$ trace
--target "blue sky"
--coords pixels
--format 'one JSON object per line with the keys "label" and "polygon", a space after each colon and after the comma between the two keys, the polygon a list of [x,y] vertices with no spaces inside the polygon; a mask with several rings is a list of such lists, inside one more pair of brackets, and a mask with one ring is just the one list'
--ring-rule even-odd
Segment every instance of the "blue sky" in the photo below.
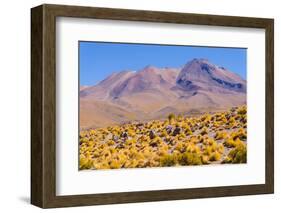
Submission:
{"label": "blue sky", "polygon": [[181,67],[194,58],[204,58],[217,65],[222,66],[236,73],[246,80],[246,57],[247,49],[243,48],[228,48],[214,47],[186,46],[164,45],[114,43],[98,42],[91,42],[79,41],[79,57],[80,85],[95,85],[102,80],[114,72],[118,72],[124,70],[133,70],[138,71],[148,65],[152,65],[158,67]]}

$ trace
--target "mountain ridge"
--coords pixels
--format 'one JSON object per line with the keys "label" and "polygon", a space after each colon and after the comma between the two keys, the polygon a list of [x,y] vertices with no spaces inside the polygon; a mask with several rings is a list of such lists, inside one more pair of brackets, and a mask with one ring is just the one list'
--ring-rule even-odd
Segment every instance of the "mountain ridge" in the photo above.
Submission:
{"label": "mountain ridge", "polygon": [[[206,112],[209,108],[213,111],[222,110],[229,107],[241,105],[246,103],[246,81],[236,74],[223,67],[213,64],[206,59],[193,59],[185,64],[182,68],[160,68],[149,65],[138,71],[127,70],[113,73],[96,85],[84,87],[80,92],[80,116],[83,120],[80,119],[81,128],[100,127],[103,125],[111,125],[130,121],[131,120],[146,120],[166,117],[168,113],[168,109],[172,109],[173,113],[177,114],[181,113],[186,114],[190,112]],[[98,114],[97,105],[102,105],[105,111],[112,112],[112,106],[116,106],[119,110],[120,116],[112,114],[113,119],[107,118],[110,122],[105,122],[101,125],[96,124],[101,122],[95,121],[95,116],[99,118],[102,113]],[[87,117],[91,118],[93,121],[86,121]],[[86,112],[92,116],[86,116]]]}

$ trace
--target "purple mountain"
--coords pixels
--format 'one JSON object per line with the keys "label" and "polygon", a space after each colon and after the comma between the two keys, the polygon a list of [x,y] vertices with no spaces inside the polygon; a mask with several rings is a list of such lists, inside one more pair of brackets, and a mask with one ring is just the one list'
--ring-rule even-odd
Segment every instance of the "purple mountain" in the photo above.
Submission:
{"label": "purple mountain", "polygon": [[232,106],[236,106],[246,104],[246,81],[236,74],[222,67],[213,64],[205,59],[194,59],[181,68],[160,68],[148,66],[138,71],[127,71],[117,72],[112,74],[95,86],[81,87],[80,94],[80,124],[82,128],[97,127],[125,122],[133,120],[141,120],[160,119],[167,116],[171,112],[176,113],[193,114],[223,110]]}

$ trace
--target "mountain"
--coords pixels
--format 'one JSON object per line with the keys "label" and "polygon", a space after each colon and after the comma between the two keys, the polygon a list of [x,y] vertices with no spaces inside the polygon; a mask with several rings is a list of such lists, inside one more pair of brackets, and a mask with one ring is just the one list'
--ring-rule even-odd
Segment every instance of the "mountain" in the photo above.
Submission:
{"label": "mountain", "polygon": [[136,93],[144,92],[153,90],[154,91],[160,91],[162,87],[169,88],[175,85],[175,81],[178,74],[180,70],[172,68],[166,68],[160,69],[152,66],[148,66],[138,72],[134,71],[122,71],[118,73],[114,73],[109,76],[97,85],[88,88],[80,93],[80,97],[84,97],[89,96],[93,97],[97,99],[105,100],[112,99],[116,99],[120,97],[133,95]]}
{"label": "mountain", "polygon": [[147,66],[141,70],[137,71],[133,71],[127,70],[114,73],[109,76],[95,86],[81,87],[80,92],[80,128],[99,127],[109,125],[118,124],[134,120],[143,120],[160,119],[166,117],[169,113],[198,114],[205,112],[220,111],[232,106],[246,104],[246,81],[236,74],[222,67],[213,64],[205,59],[194,59],[181,68],[159,68],[152,66]]}
{"label": "mountain", "polygon": [[85,89],[89,87],[87,86],[80,86],[80,92]]}
{"label": "mountain", "polygon": [[219,67],[215,65],[210,63],[207,59],[194,59],[186,64],[178,76],[176,81],[178,85],[184,89],[189,90],[199,90],[197,89],[212,91],[216,90],[224,92],[224,90],[230,90],[240,92],[246,92],[246,81],[240,78],[241,77],[234,73],[229,71],[223,67]]}

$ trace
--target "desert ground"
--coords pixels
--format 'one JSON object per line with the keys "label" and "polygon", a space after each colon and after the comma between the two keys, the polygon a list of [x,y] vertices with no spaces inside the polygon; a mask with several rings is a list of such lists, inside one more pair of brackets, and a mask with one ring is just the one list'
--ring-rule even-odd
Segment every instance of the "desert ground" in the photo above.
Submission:
{"label": "desert ground", "polygon": [[145,122],[130,122],[120,125],[115,125],[102,128],[96,128],[85,130],[80,132],[80,140],[79,145],[80,149],[80,170],[91,169],[109,169],[132,168],[162,167],[179,166],[236,163],[247,163],[247,110],[246,106],[240,106],[238,107],[233,107],[228,110],[223,112],[211,113],[193,117],[178,115],[171,113],[164,119]]}

